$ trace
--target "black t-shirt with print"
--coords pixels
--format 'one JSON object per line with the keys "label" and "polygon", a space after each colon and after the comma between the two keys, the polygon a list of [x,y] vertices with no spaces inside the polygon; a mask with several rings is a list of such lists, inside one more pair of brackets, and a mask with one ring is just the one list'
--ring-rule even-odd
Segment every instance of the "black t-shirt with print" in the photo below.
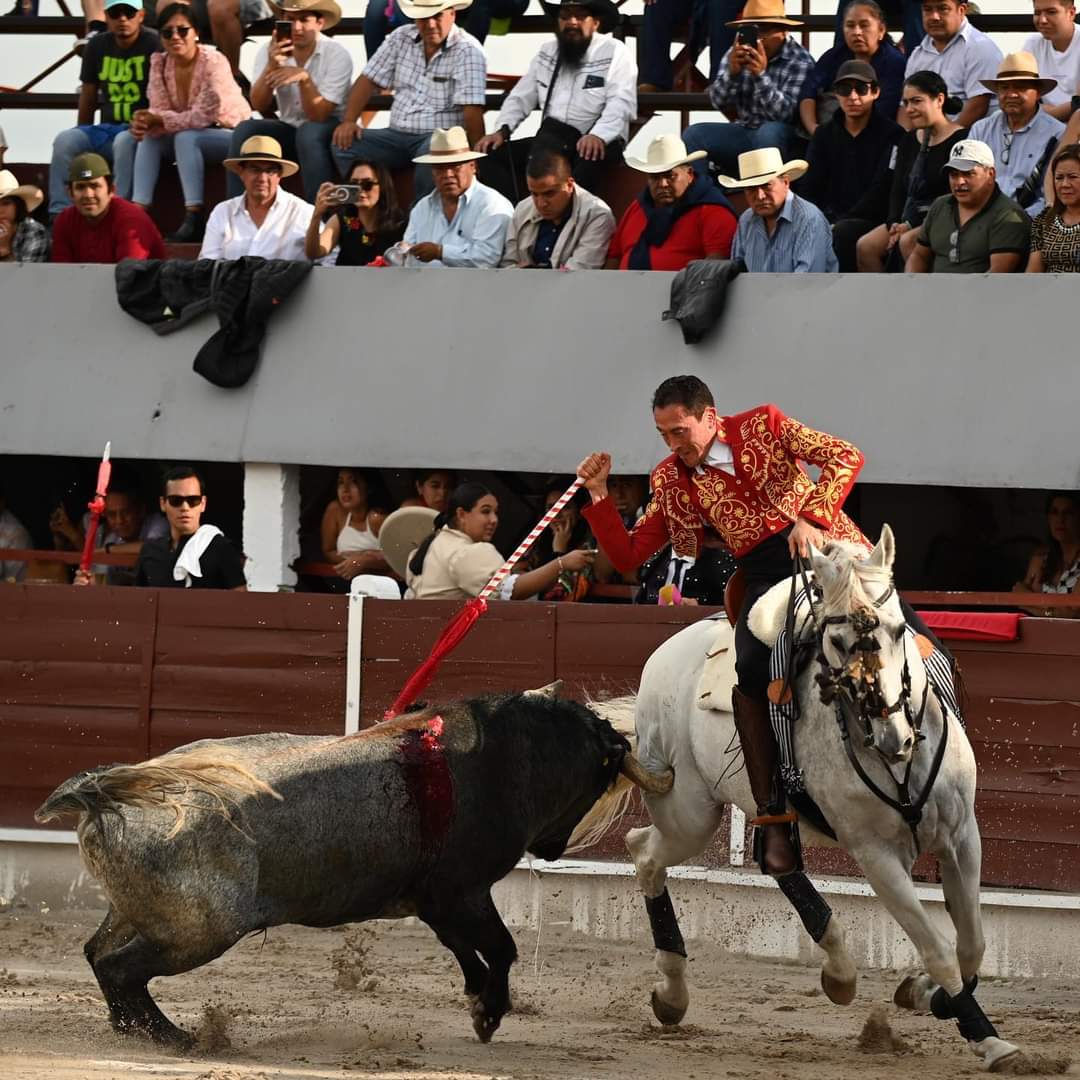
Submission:
{"label": "black t-shirt with print", "polygon": [[101,123],[129,124],[134,112],[148,106],[147,90],[150,71],[150,55],[161,49],[157,33],[144,27],[130,48],[122,49],[112,33],[104,32],[93,36],[85,46],[80,77],[82,82],[98,84],[100,92]]}
{"label": "black t-shirt with print", "polygon": [[[191,588],[222,589],[235,589],[246,585],[242,558],[234,546],[222,534],[213,538],[203,553],[199,563],[203,576],[191,578]],[[184,582],[173,578],[173,568],[189,537],[184,537],[175,551],[170,549],[170,539],[144,541],[135,569],[135,585],[163,588],[185,588]]]}

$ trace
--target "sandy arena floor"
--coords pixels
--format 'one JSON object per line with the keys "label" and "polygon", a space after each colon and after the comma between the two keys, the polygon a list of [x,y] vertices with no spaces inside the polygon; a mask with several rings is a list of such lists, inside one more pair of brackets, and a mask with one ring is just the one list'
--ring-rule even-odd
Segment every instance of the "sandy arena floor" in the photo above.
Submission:
{"label": "sandy arena floor", "polygon": [[[275,1080],[358,1076],[415,1080],[551,1080],[582,1077],[736,1078],[740,1080],[926,1080],[979,1075],[980,1069],[951,1024],[900,1012],[888,1004],[875,1031],[862,1031],[875,1006],[886,1006],[902,972],[862,975],[856,1003],[846,1009],[831,1005],[819,991],[816,969],[736,958],[715,947],[692,945],[693,1004],[682,1029],[663,1029],[653,1020],[647,1000],[653,977],[650,943],[608,943],[574,934],[561,925],[516,935],[521,957],[512,974],[515,1008],[487,1047],[472,1034],[456,964],[424,926],[388,922],[331,931],[284,927],[245,941],[207,968],[151,984],[158,1003],[178,1024],[199,1031],[202,1053],[180,1058],[112,1034],[98,989],[82,956],[82,944],[99,922],[95,913],[42,913],[16,908],[0,912],[0,1076],[20,1080],[110,1080],[115,1077],[152,1076],[194,1080]],[[1038,1072],[1080,1074],[1080,1022],[1080,983],[988,979],[979,996],[1002,1035],[1041,1055]]]}

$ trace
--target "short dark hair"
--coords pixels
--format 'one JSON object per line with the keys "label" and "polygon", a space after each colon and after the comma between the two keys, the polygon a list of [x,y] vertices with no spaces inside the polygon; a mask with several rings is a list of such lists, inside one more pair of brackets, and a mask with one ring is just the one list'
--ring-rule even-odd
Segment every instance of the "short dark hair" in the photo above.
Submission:
{"label": "short dark hair", "polygon": [[[193,10],[191,4],[177,0],[163,8],[157,15],[157,26],[164,28],[172,17],[179,15],[185,18],[192,27],[197,27]],[[132,4],[138,8],[138,4]]]}
{"label": "short dark hair", "polygon": [[18,224],[25,220],[29,215],[28,209],[22,197],[15,195],[0,197],[0,203],[11,202],[15,208],[15,222]]}
{"label": "short dark hair", "polygon": [[571,171],[571,163],[567,156],[551,146],[541,145],[533,151],[528,160],[526,168],[526,177],[536,180],[549,176],[569,175]]}
{"label": "short dark hair", "polygon": [[161,491],[163,497],[167,492],[167,485],[172,482],[193,478],[198,480],[201,494],[205,496],[206,488],[202,475],[192,465],[178,465],[168,469],[163,473]]}
{"label": "short dark hair", "polygon": [[713,396],[706,383],[694,375],[680,375],[666,379],[654,392],[652,403],[653,410],[674,405],[681,406],[699,419],[707,408],[716,406]]}

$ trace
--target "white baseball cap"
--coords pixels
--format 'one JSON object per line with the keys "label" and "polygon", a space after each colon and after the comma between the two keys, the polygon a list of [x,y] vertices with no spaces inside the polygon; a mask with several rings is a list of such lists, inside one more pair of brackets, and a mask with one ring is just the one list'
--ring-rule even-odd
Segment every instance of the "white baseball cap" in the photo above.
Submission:
{"label": "white baseball cap", "polygon": [[966,139],[957,142],[952,148],[949,159],[942,167],[943,171],[950,169],[964,172],[968,172],[977,166],[992,168],[996,167],[992,149],[984,142],[973,139]]}

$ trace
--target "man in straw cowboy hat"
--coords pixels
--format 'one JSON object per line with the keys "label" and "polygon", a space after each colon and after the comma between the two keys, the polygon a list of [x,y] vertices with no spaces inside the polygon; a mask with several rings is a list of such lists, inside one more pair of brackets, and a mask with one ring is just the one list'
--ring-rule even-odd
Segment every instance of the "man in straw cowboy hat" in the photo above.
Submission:
{"label": "man in straw cowboy hat", "polygon": [[[241,122],[234,131],[230,152],[235,158],[248,138],[257,135],[271,136],[279,142],[286,156],[298,160],[306,198],[312,203],[321,184],[336,177],[336,168],[330,150],[330,139],[341,117],[353,76],[352,57],[345,47],[321,33],[340,22],[341,10],[335,0],[286,0],[274,10],[279,19],[291,23],[291,36],[282,40],[275,35],[256,54],[250,97],[252,107],[266,116],[276,110],[277,119],[251,119]],[[230,175],[228,191],[231,197],[240,194],[240,182]]]}
{"label": "man in straw cowboy hat", "polygon": [[43,262],[48,261],[49,239],[47,228],[29,216],[42,204],[44,196],[40,189],[31,185],[20,185],[14,174],[5,169],[0,172],[0,261],[27,262]]}
{"label": "man in straw cowboy hat", "polygon": [[712,258],[727,258],[730,254],[736,222],[734,209],[710,178],[696,173],[692,164],[706,156],[704,151],[688,152],[681,139],[674,135],[664,135],[651,140],[644,159],[628,157],[625,162],[632,168],[646,175],[646,188],[624,213],[617,227],[608,251],[607,269],[680,270],[693,260]]}
{"label": "man in straw cowboy hat", "polygon": [[[334,157],[343,173],[357,154],[392,169],[402,167],[429,150],[435,129],[464,128],[471,148],[484,134],[483,114],[486,101],[486,57],[478,41],[455,24],[456,12],[468,8],[472,0],[399,0],[402,11],[416,23],[393,31],[367,64],[349,94],[343,119],[333,134]],[[358,124],[372,96],[385,90],[394,90],[389,127],[372,130]],[[418,169],[415,178],[417,198],[427,195],[434,185],[429,169]]]}
{"label": "man in straw cowboy hat", "polygon": [[1002,191],[1021,205],[1034,218],[1045,205],[1043,188],[1050,161],[1066,125],[1041,107],[1042,97],[1058,85],[1055,79],[1041,77],[1034,56],[1025,52],[1006,55],[995,79],[983,80],[983,84],[997,95],[999,110],[975,123],[969,133],[970,138],[986,143],[993,153],[996,166],[997,182]]}
{"label": "man in straw cowboy hat", "polygon": [[271,259],[305,260],[305,234],[315,207],[279,187],[281,180],[296,173],[299,166],[283,156],[280,144],[270,136],[254,136],[246,140],[237,156],[225,159],[224,167],[240,177],[245,194],[220,202],[213,210],[208,221],[199,258],[236,260],[248,255]]}
{"label": "man in straw cowboy hat", "polygon": [[[593,192],[599,187],[604,170],[621,165],[623,148],[629,136],[630,123],[637,113],[637,67],[632,50],[609,34],[618,12],[611,0],[565,0],[557,4],[545,4],[545,9],[555,20],[555,40],[544,43],[502,106],[495,123],[497,130],[481,139],[476,148],[491,155],[485,163],[484,179],[508,197],[518,197],[523,192],[522,171],[533,147],[546,143],[572,160],[574,181]],[[511,134],[536,109],[540,109],[541,125],[535,137],[511,140]]]}
{"label": "man in straw cowboy hat", "polygon": [[[785,16],[783,0],[747,0],[742,16],[729,24],[738,30],[735,42],[725,55],[709,92],[711,103],[728,117],[730,123],[700,123],[689,126],[682,137],[689,150],[704,150],[721,171],[733,172],[740,152],[765,147],[778,147],[786,153],[795,135],[801,91],[814,66],[813,56],[786,32],[803,24]],[[703,162],[698,171],[706,171]]]}
{"label": "man in straw cowboy hat", "polygon": [[1033,21],[1037,33],[1027,38],[1021,48],[1034,56],[1039,70],[1043,75],[1057,80],[1057,86],[1043,95],[1042,107],[1057,119],[1067,122],[1080,105],[1073,97],[1080,94],[1080,29],[1075,22],[1076,10],[1073,0],[1034,0]]}
{"label": "man in straw cowboy hat", "polygon": [[732,258],[741,258],[750,272],[837,272],[838,264],[832,243],[832,230],[822,211],[790,190],[790,184],[808,170],[807,162],[800,159],[785,162],[777,147],[744,152],[738,156],[739,178],[720,176],[719,181],[724,187],[745,190],[750,206],[740,217],[732,252]]}
{"label": "man in straw cowboy hat", "polygon": [[409,251],[408,265],[496,268],[502,256],[513,209],[509,201],[476,178],[476,161],[485,155],[471,149],[464,128],[454,127],[448,130],[438,129],[433,133],[429,152],[413,160],[418,164],[431,166],[436,189],[416,203],[411,212],[404,239]]}

